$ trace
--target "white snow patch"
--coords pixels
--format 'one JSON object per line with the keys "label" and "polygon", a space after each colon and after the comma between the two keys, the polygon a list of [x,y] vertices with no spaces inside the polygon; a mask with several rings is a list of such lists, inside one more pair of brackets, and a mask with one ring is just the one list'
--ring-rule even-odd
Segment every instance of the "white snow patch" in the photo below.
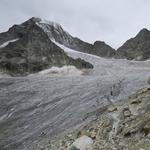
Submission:
{"label": "white snow patch", "polygon": [[147,59],[149,60],[145,60],[148,62],[150,62],[150,59]]}
{"label": "white snow patch", "polygon": [[71,48],[66,47],[63,45],[57,42],[53,39],[51,39],[52,42],[62,49],[66,52],[75,52],[73,53],[77,52],[75,53],[81,53],[75,50],[69,49]]}
{"label": "white snow patch", "polygon": [[9,43],[14,42],[20,39],[12,39],[14,40],[10,40],[6,42],[1,45],[0,44],[0,48],[6,47]]}
{"label": "white snow patch", "polygon": [[52,67],[49,69],[44,70],[39,72],[38,73],[29,75],[30,76],[38,75],[39,76],[54,76],[58,75],[62,76],[60,75],[65,76],[76,76],[84,74],[83,73],[83,71],[78,69],[74,66],[64,66],[60,68],[58,67]]}
{"label": "white snow patch", "polygon": [[57,42],[53,39],[51,39],[52,42],[65,51],[65,52],[70,53],[74,53],[83,54],[89,56],[91,56],[97,58],[101,58],[101,57],[94,55],[86,53],[80,52],[76,50],[71,49]]}

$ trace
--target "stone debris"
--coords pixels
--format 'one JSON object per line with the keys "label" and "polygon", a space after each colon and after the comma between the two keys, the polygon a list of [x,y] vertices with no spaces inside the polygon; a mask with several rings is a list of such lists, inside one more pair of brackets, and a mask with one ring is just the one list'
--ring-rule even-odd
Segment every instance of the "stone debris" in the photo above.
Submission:
{"label": "stone debris", "polygon": [[[96,119],[98,120],[93,121],[89,124],[83,128],[79,130],[62,137],[56,138],[55,140],[51,141],[49,146],[51,145],[48,150],[104,150],[150,150],[150,90],[149,88],[145,88],[140,90],[135,94],[137,96],[132,99],[131,96],[126,101],[122,101],[116,102],[112,105],[108,106],[107,110]],[[62,141],[62,139],[64,144],[59,144],[63,142]]]}

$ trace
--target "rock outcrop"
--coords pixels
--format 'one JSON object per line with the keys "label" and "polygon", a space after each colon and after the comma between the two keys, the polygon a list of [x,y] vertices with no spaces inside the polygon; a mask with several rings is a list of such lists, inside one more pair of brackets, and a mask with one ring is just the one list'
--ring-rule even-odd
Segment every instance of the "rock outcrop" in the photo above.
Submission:
{"label": "rock outcrop", "polygon": [[92,53],[99,56],[104,57],[110,58],[115,56],[116,55],[116,51],[113,49],[108,45],[104,42],[100,41],[96,41],[93,46],[92,51]]}
{"label": "rock outcrop", "polygon": [[52,42],[48,36],[43,30],[43,29],[38,26],[37,23],[40,20],[37,18],[32,18],[20,25],[15,25],[8,30],[8,32],[2,33],[0,35],[0,70],[1,70],[8,73],[12,75],[25,75],[31,73],[37,72],[50,67],[55,66],[61,67],[64,65],[72,65],[80,69],[85,68],[94,68],[91,64],[80,59],[76,59],[76,60],[68,56],[67,55],[64,51]]}
{"label": "rock outcrop", "polygon": [[118,58],[126,58],[132,60],[132,59],[137,60],[143,60],[150,59],[150,31],[146,29],[142,29],[136,36],[136,37],[130,39],[123,44],[123,46],[122,46],[117,50]]}

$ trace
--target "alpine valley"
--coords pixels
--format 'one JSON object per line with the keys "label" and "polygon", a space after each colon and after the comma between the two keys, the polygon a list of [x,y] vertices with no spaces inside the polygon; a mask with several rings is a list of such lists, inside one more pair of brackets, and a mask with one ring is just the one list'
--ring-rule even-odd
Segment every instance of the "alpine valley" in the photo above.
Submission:
{"label": "alpine valley", "polygon": [[28,20],[18,25],[14,25],[6,32],[0,33],[0,150],[150,150],[150,55],[150,31],[147,29],[142,29],[135,37],[128,40],[121,47],[116,50],[102,41],[95,41],[94,44],[85,42],[78,38],[71,35],[58,24],[54,22],[44,20],[36,17],[33,17]]}

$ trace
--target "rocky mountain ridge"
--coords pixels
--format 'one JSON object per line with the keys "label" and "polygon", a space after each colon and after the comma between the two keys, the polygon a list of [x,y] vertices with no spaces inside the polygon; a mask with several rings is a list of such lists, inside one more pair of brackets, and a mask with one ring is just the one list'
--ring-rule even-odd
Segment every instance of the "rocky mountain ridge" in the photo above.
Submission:
{"label": "rocky mountain ridge", "polygon": [[150,58],[150,31],[144,28],[136,35],[136,37],[130,39],[125,42],[121,47],[116,50],[102,41],[97,41],[93,43],[95,44],[91,44],[83,41],[78,38],[72,36],[66,31],[58,24],[53,22],[44,21],[40,19],[37,19],[37,24],[46,32],[50,39],[52,39],[61,44],[67,47],[78,51],[95,55],[102,57],[109,58],[123,58],[131,60],[146,60]]}

